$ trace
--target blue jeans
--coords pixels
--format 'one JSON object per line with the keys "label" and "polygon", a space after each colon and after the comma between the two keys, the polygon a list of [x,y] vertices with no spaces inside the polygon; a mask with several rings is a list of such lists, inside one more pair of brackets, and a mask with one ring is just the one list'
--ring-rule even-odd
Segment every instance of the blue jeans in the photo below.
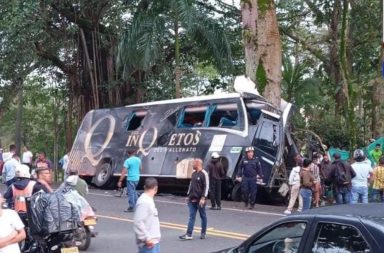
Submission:
{"label": "blue jeans", "polygon": [[128,208],[135,208],[136,203],[138,198],[138,194],[137,194],[136,190],[138,183],[138,181],[127,181],[127,185],[128,201]]}
{"label": "blue jeans", "polygon": [[200,206],[198,201],[196,202],[188,201],[189,214],[189,218],[187,232],[188,235],[192,236],[197,211],[199,211],[200,216],[201,220],[201,234],[206,234],[207,224],[207,218],[205,208],[205,203],[202,207]]}
{"label": "blue jeans", "polygon": [[372,197],[374,202],[384,202],[384,191],[379,189],[372,189],[372,195],[373,195]]}
{"label": "blue jeans", "polygon": [[352,198],[351,203],[354,204],[358,203],[360,198],[361,198],[361,203],[368,203],[368,187],[359,187],[353,186],[352,189]]}
{"label": "blue jeans", "polygon": [[144,245],[144,246],[138,248],[138,253],[160,253],[160,243],[156,243],[158,244],[155,244],[153,248],[149,249]]}
{"label": "blue jeans", "polygon": [[350,204],[351,202],[351,191],[347,186],[345,187],[340,187],[336,190],[334,191],[335,201],[336,199],[336,204]]}
{"label": "blue jeans", "polygon": [[312,191],[311,189],[302,187],[301,189],[300,187],[300,195],[302,196],[303,202],[303,210],[307,210],[311,208],[312,196]]}

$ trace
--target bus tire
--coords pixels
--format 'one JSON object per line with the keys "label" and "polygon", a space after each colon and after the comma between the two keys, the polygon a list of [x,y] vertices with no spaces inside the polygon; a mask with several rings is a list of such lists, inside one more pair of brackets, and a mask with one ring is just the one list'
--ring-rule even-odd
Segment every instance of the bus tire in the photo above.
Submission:
{"label": "bus tire", "polygon": [[93,178],[93,183],[98,187],[107,187],[109,184],[112,178],[112,167],[110,163],[108,162],[103,162],[97,169],[94,177]]}
{"label": "bus tire", "polygon": [[242,201],[241,184],[242,183],[236,183],[232,189],[231,197],[232,201],[236,201],[238,202]]}

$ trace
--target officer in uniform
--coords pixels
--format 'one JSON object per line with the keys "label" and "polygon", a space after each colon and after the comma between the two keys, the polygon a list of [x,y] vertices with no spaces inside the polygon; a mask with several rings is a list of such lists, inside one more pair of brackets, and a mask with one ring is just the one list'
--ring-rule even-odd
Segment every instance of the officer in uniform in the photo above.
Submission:
{"label": "officer in uniform", "polygon": [[[257,188],[257,180],[263,178],[262,169],[261,164],[258,158],[254,156],[254,148],[251,146],[245,149],[246,153],[246,157],[244,157],[240,163],[240,166],[238,170],[236,180],[241,182],[241,186],[242,192],[244,196],[245,206],[246,208],[253,209],[256,200]],[[248,206],[249,203],[249,208]]]}

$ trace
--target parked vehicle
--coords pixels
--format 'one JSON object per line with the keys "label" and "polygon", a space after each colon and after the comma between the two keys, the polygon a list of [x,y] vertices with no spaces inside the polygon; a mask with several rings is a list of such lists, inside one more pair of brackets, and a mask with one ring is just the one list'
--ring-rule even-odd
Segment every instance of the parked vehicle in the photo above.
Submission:
{"label": "parked vehicle", "polygon": [[292,115],[292,104],[282,101],[280,109],[275,107],[258,94],[256,90],[240,91],[236,93],[184,98],[131,105],[117,108],[92,110],[86,114],[76,136],[70,155],[69,169],[76,168],[83,177],[91,177],[94,184],[99,187],[114,185],[116,177],[120,175],[126,155],[126,149],[136,149],[143,163],[142,178],[149,176],[156,176],[160,185],[182,186],[187,187],[192,171],[191,159],[195,157],[203,159],[206,164],[213,152],[219,152],[221,160],[227,172],[227,176],[223,184],[224,193],[234,199],[239,199],[240,187],[235,182],[236,173],[245,147],[253,145],[262,165],[265,184],[264,188],[271,192],[278,189],[288,178],[287,168],[293,167],[293,157],[298,152],[290,132],[290,119]]}
{"label": "parked vehicle", "polygon": [[384,216],[382,203],[372,203],[371,204],[339,205],[323,207],[309,210],[300,214],[296,214],[285,217],[264,228],[236,247],[215,252],[217,253],[311,253],[332,253],[336,252],[349,253],[380,253],[384,252],[384,244],[380,243],[384,241]]}

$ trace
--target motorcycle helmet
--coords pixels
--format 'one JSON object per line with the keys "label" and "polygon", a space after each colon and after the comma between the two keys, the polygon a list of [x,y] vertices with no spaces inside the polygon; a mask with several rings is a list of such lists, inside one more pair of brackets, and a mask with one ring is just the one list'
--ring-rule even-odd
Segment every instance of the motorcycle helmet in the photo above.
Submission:
{"label": "motorcycle helmet", "polygon": [[246,147],[245,152],[254,151],[254,147],[252,146],[248,146],[250,147]]}
{"label": "motorcycle helmet", "polygon": [[353,154],[353,158],[357,161],[363,161],[365,159],[365,155],[363,151],[364,150],[358,149],[356,149]]}

